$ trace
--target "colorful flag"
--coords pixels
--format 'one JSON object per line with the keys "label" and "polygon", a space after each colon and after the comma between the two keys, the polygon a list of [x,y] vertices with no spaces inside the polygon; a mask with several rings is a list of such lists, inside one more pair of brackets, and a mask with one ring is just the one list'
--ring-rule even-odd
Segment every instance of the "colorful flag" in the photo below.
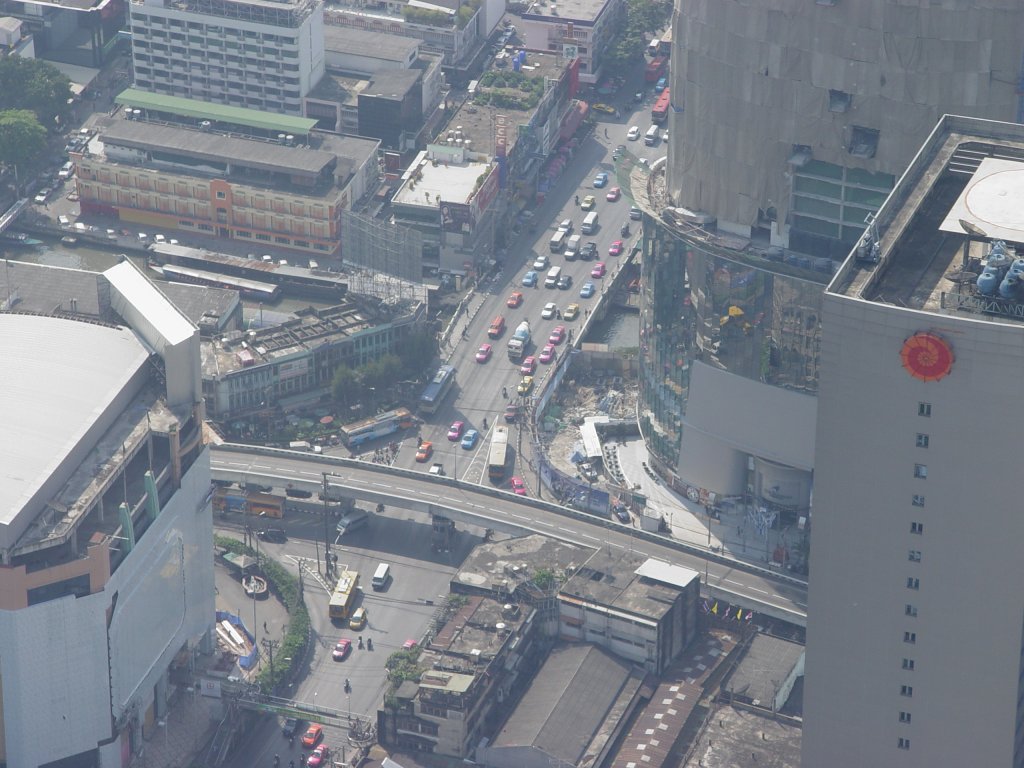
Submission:
{"label": "colorful flag", "polygon": [[710,605],[707,599],[702,599],[702,612],[706,614],[710,611]]}
{"label": "colorful flag", "polygon": [[711,613],[717,616],[718,612],[718,602],[716,601],[711,609]]}

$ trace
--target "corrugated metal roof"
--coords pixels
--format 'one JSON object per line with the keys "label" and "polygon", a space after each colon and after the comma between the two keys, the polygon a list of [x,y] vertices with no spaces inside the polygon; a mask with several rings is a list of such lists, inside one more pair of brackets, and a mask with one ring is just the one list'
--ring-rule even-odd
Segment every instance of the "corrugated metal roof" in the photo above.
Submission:
{"label": "corrugated metal roof", "polygon": [[243,125],[263,130],[306,135],[315,127],[317,120],[211,103],[199,100],[151,93],[130,87],[121,92],[114,100],[117,104],[198,119],[215,121],[236,125]]}
{"label": "corrugated metal roof", "polygon": [[662,583],[681,588],[687,587],[695,578],[699,578],[698,572],[689,568],[657,560],[652,558],[645,561],[634,573],[638,576],[651,579]]}

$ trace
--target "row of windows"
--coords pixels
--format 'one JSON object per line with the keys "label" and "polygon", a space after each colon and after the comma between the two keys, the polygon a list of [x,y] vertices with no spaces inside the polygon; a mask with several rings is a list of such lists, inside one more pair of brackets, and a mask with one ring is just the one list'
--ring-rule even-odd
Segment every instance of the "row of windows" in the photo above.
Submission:
{"label": "row of windows", "polygon": [[[915,446],[921,449],[928,449],[931,440],[927,433],[916,433]],[[930,403],[918,402],[918,416],[926,418],[931,417],[932,407]],[[914,658],[902,657],[901,669],[906,672],[913,672],[917,666]],[[911,535],[923,535],[925,523],[918,521],[910,521],[910,531]],[[927,479],[927,464],[914,464],[914,478]],[[920,591],[920,578],[915,576],[908,576],[906,580],[906,589]],[[903,643],[909,645],[916,645],[917,638],[916,632],[907,630],[903,634]],[[908,562],[921,563],[922,551],[911,548],[908,552]],[[925,495],[915,494],[912,497],[912,507],[925,508]],[[900,723],[909,725],[912,721],[912,712],[900,710],[898,717]],[[905,617],[914,618],[918,615],[917,606],[908,602],[905,606]],[[913,687],[904,683],[900,689],[900,695],[909,698],[913,696]],[[899,737],[897,744],[899,749],[910,750],[910,738]]]}

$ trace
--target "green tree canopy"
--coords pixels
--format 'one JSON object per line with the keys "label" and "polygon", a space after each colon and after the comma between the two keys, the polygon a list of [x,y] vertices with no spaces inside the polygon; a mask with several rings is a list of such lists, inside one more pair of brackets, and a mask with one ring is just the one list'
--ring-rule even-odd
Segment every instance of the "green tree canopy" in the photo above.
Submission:
{"label": "green tree canopy", "polygon": [[53,65],[41,60],[14,56],[0,59],[0,110],[29,110],[33,112],[41,125],[47,130],[54,130],[67,124],[70,111],[69,100],[72,96],[70,80]]}
{"label": "green tree canopy", "polygon": [[31,163],[42,154],[46,145],[46,132],[32,111],[23,109],[0,110],[0,164],[22,167]]}

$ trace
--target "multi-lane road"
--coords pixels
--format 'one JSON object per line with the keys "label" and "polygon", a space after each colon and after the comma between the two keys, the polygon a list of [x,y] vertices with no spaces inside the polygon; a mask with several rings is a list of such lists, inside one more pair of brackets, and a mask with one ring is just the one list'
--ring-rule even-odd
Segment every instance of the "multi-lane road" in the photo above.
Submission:
{"label": "multi-lane road", "polygon": [[803,583],[747,565],[733,562],[684,547],[677,542],[659,540],[636,532],[634,528],[504,492],[498,493],[488,486],[454,481],[413,472],[397,472],[369,462],[322,459],[300,454],[239,446],[211,452],[214,478],[271,483],[279,488],[293,482],[312,489],[321,482],[325,471],[332,473],[329,482],[347,491],[346,495],[372,503],[383,500],[386,505],[420,513],[425,523],[430,512],[484,527],[531,530],[595,547],[604,545],[637,551],[707,573],[708,590],[715,595],[796,624],[805,623],[807,590]]}
{"label": "multi-lane road", "polygon": [[[640,236],[640,222],[629,220],[630,199],[624,194],[615,202],[606,199],[607,192],[618,185],[612,154],[617,145],[626,145],[631,153],[652,162],[665,153],[663,143],[647,148],[642,140],[630,141],[625,137],[631,124],[639,126],[641,134],[651,125],[648,105],[616,121],[599,123],[594,132],[580,143],[575,157],[548,194],[544,206],[536,210],[532,229],[513,238],[500,275],[488,282],[472,306],[474,313],[464,340],[456,333],[457,344],[448,361],[457,368],[457,386],[420,432],[423,439],[432,442],[435,456],[430,461],[444,463],[447,473],[474,482],[486,481],[486,447],[494,424],[501,422],[505,404],[516,397],[516,387],[522,378],[520,363],[508,359],[506,343],[521,320],[529,320],[534,341],[527,353],[538,357],[554,328],[560,325],[579,339],[587,310],[593,311],[613,273],[624,263],[629,249]],[[561,253],[552,253],[548,245],[561,220],[571,219],[574,234],[581,234],[583,243],[596,243],[596,259],[567,261]],[[573,278],[569,290],[543,287],[545,269],[538,269],[539,285],[534,288],[523,286],[522,279],[539,255]],[[450,424],[462,420],[468,429],[477,429],[482,437],[475,449],[468,451],[446,438]],[[581,201],[593,194],[600,228],[590,236],[579,233],[585,213],[575,202],[576,195]],[[582,315],[575,320],[541,318],[542,308],[550,301],[563,310],[571,303],[579,303]],[[413,450],[404,450],[396,460],[396,466],[424,469],[431,464],[416,464]],[[501,314],[507,328],[499,339],[489,339],[487,332],[491,321]],[[475,352],[487,342],[494,348],[490,360],[478,364]],[[594,177],[601,171],[609,173],[608,186],[594,189]],[[514,308],[507,307],[507,299],[516,290],[524,295],[522,303]],[[597,290],[592,298],[581,298],[580,289],[589,280]],[[604,278],[593,278],[590,273],[598,262],[605,264],[608,272]],[[609,256],[609,247],[618,240],[624,241],[624,253],[619,256]],[[538,363],[536,374],[537,388],[551,364]],[[620,228],[629,221],[631,237],[621,237]],[[517,454],[515,468],[508,475],[523,474]],[[558,353],[564,353],[567,340],[555,346]]]}

